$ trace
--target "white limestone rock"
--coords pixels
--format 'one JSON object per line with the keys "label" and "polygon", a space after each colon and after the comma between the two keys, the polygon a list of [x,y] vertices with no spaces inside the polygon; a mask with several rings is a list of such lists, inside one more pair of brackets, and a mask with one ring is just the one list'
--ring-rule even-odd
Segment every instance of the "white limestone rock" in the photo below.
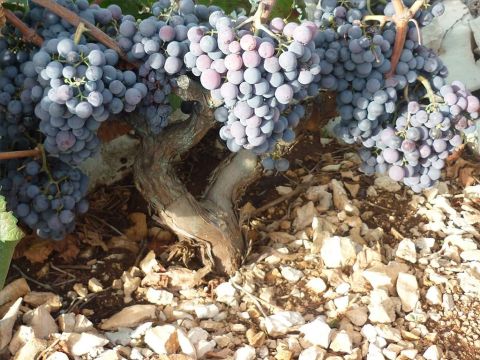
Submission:
{"label": "white limestone rock", "polygon": [[300,328],[300,332],[304,335],[304,339],[313,345],[318,345],[325,349],[329,347],[333,331],[330,327],[325,321],[323,317],[319,317],[314,320],[304,325]]}
{"label": "white limestone rock", "polygon": [[321,257],[326,267],[331,268],[338,268],[346,266],[352,266],[355,262],[356,256],[360,249],[358,245],[354,241],[347,237],[334,236],[324,240],[320,251]]}
{"label": "white limestone rock", "polygon": [[419,300],[419,291],[417,279],[415,276],[407,273],[399,273],[396,286],[396,289],[401,301],[402,305],[402,310],[406,312],[410,312],[414,310]]}
{"label": "white limestone rock", "polygon": [[269,316],[264,319],[264,325],[266,330],[269,335],[274,336],[284,335],[290,331],[294,326],[302,325],[306,322],[303,317],[299,312],[289,311],[284,311],[273,315]]}

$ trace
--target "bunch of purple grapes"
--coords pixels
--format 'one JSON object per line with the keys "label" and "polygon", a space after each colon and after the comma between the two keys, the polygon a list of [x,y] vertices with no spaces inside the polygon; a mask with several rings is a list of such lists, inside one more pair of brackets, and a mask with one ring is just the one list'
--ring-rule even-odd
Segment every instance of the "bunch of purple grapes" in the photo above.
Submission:
{"label": "bunch of purple grapes", "polygon": [[95,134],[102,122],[106,121],[113,114],[118,114],[123,111],[132,112],[146,95],[147,89],[142,83],[138,83],[136,73],[132,71],[121,71],[116,68],[119,58],[116,52],[106,48],[102,45],[91,43],[77,45],[69,38],[49,39],[42,49],[35,54],[32,59],[33,67],[38,74],[39,85],[34,89],[36,98],[40,95],[41,99],[35,108],[35,114],[40,120],[40,130],[45,136],[44,145],[47,153],[58,156],[62,161],[72,164],[79,164],[91,157],[99,150],[100,141]]}
{"label": "bunch of purple grapes", "polygon": [[374,150],[364,148],[360,150],[360,156],[363,161],[361,168],[366,174],[381,173],[387,173],[394,181],[402,181],[414,191],[419,192],[426,188],[431,187],[441,176],[441,171],[445,166],[446,159],[455,149],[463,143],[463,130],[473,126],[473,120],[477,119],[480,106],[479,100],[468,92],[463,84],[457,81],[442,87],[437,100],[425,106],[416,101],[410,101],[397,118],[394,125],[386,127],[373,137],[375,143]]}
{"label": "bunch of purple grapes", "polygon": [[88,185],[88,178],[78,169],[73,168],[57,159],[49,158],[49,170],[44,169],[40,160],[13,160],[2,166],[2,170],[5,174],[0,181],[2,193],[6,198],[9,208],[14,211],[17,218],[36,232],[39,237],[60,240],[75,229],[75,217],[88,211],[88,203],[85,198]]}
{"label": "bunch of purple grapes", "polygon": [[321,77],[321,67],[314,40],[317,33],[317,27],[311,22],[298,23],[285,23],[281,18],[276,18],[271,21],[268,28],[259,29],[259,35],[254,35],[248,24],[241,24],[245,19],[241,17],[235,21],[219,10],[209,16],[209,26],[194,26],[189,29],[187,35],[190,42],[189,51],[184,58],[186,67],[196,76],[198,76],[203,87],[209,90],[214,99],[224,104],[215,110],[215,119],[223,124],[220,133],[221,138],[226,141],[228,149],[235,152],[245,148],[259,155],[272,152],[279,141],[290,142],[294,140],[295,135],[293,130],[306,112],[299,102],[307,98],[318,94]]}

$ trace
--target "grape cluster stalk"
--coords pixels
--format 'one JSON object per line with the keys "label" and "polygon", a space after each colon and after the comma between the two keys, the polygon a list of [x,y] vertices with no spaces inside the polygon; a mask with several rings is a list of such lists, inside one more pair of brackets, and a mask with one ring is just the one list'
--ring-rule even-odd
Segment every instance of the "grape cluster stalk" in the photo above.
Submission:
{"label": "grape cluster stalk", "polygon": [[[289,170],[289,161],[282,156],[285,148],[295,140],[296,132],[306,115],[306,105],[323,91],[335,91],[340,121],[335,129],[336,137],[349,144],[359,144],[362,171],[368,174],[383,173],[419,192],[438,182],[447,157],[462,144],[464,137],[474,131],[480,103],[460,82],[446,83],[448,71],[436,53],[421,44],[421,28],[443,13],[442,3],[427,4],[422,0],[376,2],[372,0],[306,0],[305,12],[298,21],[267,17],[274,2],[261,2],[253,16],[227,15],[219,6],[195,4],[192,0],[160,0],[152,4],[141,19],[122,13],[120,6],[113,4],[103,8],[86,0],[34,0],[27,12],[7,12],[8,25],[1,30],[0,47],[0,191],[19,220],[42,238],[61,239],[74,230],[76,217],[89,210],[86,198],[88,180],[78,166],[98,154],[101,145],[97,133],[102,124],[125,115],[141,134],[147,134],[145,143],[168,141],[182,129],[195,139],[206,132],[197,124],[169,124],[172,93],[182,94],[181,82],[186,78],[200,85],[209,103],[222,140],[231,152],[258,157],[266,173]],[[216,223],[210,219],[211,202],[204,212],[205,223]],[[167,197],[170,204],[178,204],[178,197]],[[197,112],[196,107],[181,106],[189,112]],[[173,158],[174,150],[168,150],[164,155]]]}

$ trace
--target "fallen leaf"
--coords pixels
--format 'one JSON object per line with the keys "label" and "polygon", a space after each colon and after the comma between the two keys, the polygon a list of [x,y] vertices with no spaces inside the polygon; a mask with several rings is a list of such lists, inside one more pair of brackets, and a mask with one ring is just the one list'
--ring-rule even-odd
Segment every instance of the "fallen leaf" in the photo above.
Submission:
{"label": "fallen leaf", "polygon": [[33,241],[23,254],[30,262],[35,263],[41,263],[45,262],[54,250],[55,248],[55,242],[50,240],[44,240],[36,239],[36,241]]}
{"label": "fallen leaf", "polygon": [[472,175],[475,170],[473,167],[465,167],[459,170],[459,180],[460,182],[464,187],[472,185],[475,183],[475,179]]}
{"label": "fallen leaf", "polygon": [[129,214],[129,220],[134,224],[125,231],[125,235],[131,240],[139,242],[146,238],[148,235],[147,219],[144,213],[137,212]]}
{"label": "fallen leaf", "polygon": [[55,242],[55,246],[54,248],[61,258],[67,262],[69,262],[76,258],[80,251],[78,245],[77,246],[78,240],[75,235],[69,234],[64,240]]}
{"label": "fallen leaf", "polygon": [[108,247],[104,241],[103,240],[101,235],[97,232],[84,229],[83,232],[79,232],[78,236],[79,234],[80,241],[84,243],[94,247],[98,247],[102,248],[103,251],[108,251]]}
{"label": "fallen leaf", "polygon": [[117,237],[113,237],[107,242],[108,249],[120,248],[125,249],[131,252],[136,253],[139,251],[139,247],[137,243],[129,239],[129,238],[119,236]]}

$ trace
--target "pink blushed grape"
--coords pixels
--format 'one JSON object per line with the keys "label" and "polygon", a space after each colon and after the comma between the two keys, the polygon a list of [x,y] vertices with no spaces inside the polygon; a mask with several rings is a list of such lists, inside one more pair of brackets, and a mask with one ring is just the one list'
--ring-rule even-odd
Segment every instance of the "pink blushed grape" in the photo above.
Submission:
{"label": "pink blushed grape", "polygon": [[247,34],[240,39],[240,45],[242,49],[246,51],[253,50],[257,47],[257,41],[256,39],[253,35]]}
{"label": "pink blushed grape", "polygon": [[212,90],[217,89],[220,85],[221,81],[221,77],[220,76],[216,71],[211,69],[208,69],[202,73],[200,77],[200,81],[203,87],[208,90]]}
{"label": "pink blushed grape", "polygon": [[246,67],[251,68],[257,67],[259,66],[261,62],[261,58],[258,52],[253,50],[251,51],[246,51],[242,54],[242,58],[243,62]]}
{"label": "pink blushed grape", "polygon": [[275,94],[275,98],[282,104],[289,104],[293,98],[293,90],[291,86],[287,84],[282,85],[276,89]]}
{"label": "pink blushed grape", "polygon": [[266,41],[261,43],[258,49],[258,53],[263,59],[269,58],[273,56],[275,52],[275,48],[274,45],[269,42]]}
{"label": "pink blushed grape", "polygon": [[390,168],[388,173],[391,179],[395,181],[399,181],[403,180],[404,176],[405,176],[405,172],[403,168],[399,166],[395,165],[391,167]]}
{"label": "pink blushed grape", "polygon": [[237,54],[230,54],[226,56],[225,61],[225,67],[229,70],[235,71],[241,69],[243,65],[243,61],[241,56]]}
{"label": "pink blushed grape", "polygon": [[166,42],[174,40],[175,36],[175,30],[172,26],[168,25],[164,25],[166,26],[161,27],[159,31],[159,35],[160,39]]}
{"label": "pink blushed grape", "polygon": [[390,164],[396,163],[399,160],[400,156],[399,152],[397,150],[389,148],[387,148],[383,150],[382,155],[385,161]]}
{"label": "pink blushed grape", "polygon": [[273,32],[278,33],[282,32],[284,27],[285,27],[285,23],[283,19],[279,17],[275,17],[277,18],[273,18],[270,23],[270,28]]}
{"label": "pink blushed grape", "polygon": [[198,57],[195,64],[198,69],[203,72],[204,71],[210,68],[212,61],[208,55],[204,54]]}
{"label": "pink blushed grape", "polygon": [[306,26],[302,24],[295,28],[293,32],[293,39],[303,44],[308,44],[311,40],[312,42],[313,34],[310,29]]}

